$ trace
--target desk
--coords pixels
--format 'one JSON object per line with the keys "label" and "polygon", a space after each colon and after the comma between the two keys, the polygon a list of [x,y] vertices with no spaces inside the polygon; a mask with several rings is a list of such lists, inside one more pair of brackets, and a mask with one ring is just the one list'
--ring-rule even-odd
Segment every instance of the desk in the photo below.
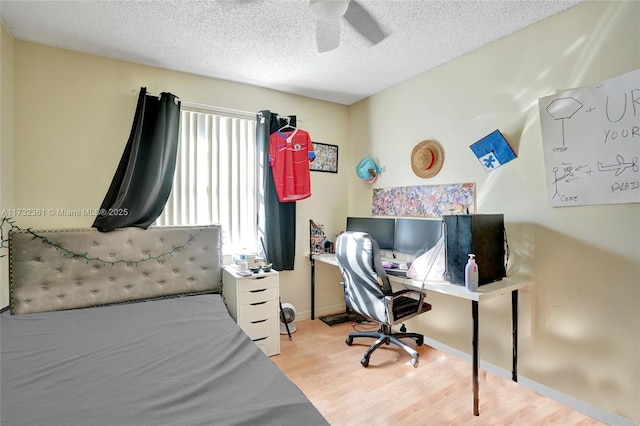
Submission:
{"label": "desk", "polygon": [[[427,290],[465,299],[471,300],[473,333],[472,342],[472,375],[473,397],[473,414],[479,416],[478,367],[479,363],[478,350],[478,331],[479,327],[478,304],[482,301],[506,294],[511,292],[512,312],[512,380],[517,382],[518,313],[518,290],[529,285],[528,281],[522,279],[507,277],[501,280],[480,286],[476,292],[470,292],[462,285],[453,284],[445,281],[421,281],[393,276],[389,276],[390,282],[402,284],[410,288]],[[311,316],[314,320],[315,286],[315,260],[325,263],[338,266],[337,258],[332,254],[311,255]]]}

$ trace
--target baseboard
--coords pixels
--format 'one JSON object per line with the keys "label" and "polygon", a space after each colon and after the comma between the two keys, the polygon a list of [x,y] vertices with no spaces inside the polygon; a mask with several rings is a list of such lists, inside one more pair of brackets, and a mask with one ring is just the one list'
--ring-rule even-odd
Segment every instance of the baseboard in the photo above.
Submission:
{"label": "baseboard", "polygon": [[[639,426],[630,420],[580,400],[544,385],[519,375],[518,380],[519,384],[537,393],[553,400],[608,425],[623,426]],[[471,355],[425,336],[424,340],[424,344],[443,352],[464,360],[471,363],[473,359]],[[492,374],[511,380],[512,375],[511,371],[482,360],[480,360],[478,367]]]}

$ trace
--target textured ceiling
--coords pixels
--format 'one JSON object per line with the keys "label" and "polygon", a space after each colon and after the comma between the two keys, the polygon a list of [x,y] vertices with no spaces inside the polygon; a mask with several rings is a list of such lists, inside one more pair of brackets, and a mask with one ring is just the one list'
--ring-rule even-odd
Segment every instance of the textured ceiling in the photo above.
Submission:
{"label": "textured ceiling", "polygon": [[307,0],[145,1],[101,1],[97,0],[63,1],[0,0],[0,18],[14,38],[158,67],[255,85],[347,105],[369,96],[577,4],[583,0],[475,0],[419,1],[397,0],[375,1],[359,0],[360,4],[377,19],[387,38],[373,46],[341,18],[341,43],[337,50],[317,54],[315,39],[316,18],[310,12]]}

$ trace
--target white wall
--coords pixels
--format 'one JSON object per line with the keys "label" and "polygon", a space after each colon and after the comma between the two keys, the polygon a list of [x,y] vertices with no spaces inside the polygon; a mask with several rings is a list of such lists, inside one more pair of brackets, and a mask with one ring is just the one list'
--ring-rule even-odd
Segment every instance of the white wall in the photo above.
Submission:
{"label": "white wall", "polygon": [[[520,274],[530,277],[533,285],[521,293],[519,373],[524,377],[638,423],[640,394],[640,203],[562,208],[548,207],[544,175],[545,171],[537,99],[560,90],[591,84],[640,68],[640,2],[587,2],[378,94],[351,107],[351,136],[349,145],[351,166],[362,156],[371,155],[387,168],[373,187],[386,187],[463,182],[477,183],[477,210],[481,213],[504,213],[511,252],[509,275]],[[447,345],[471,353],[469,304],[446,296],[431,295],[432,311],[413,321],[410,326]],[[480,358],[503,368],[510,369],[510,297],[503,297],[480,306]],[[504,132],[519,158],[492,172],[486,174],[468,146],[497,128]],[[417,178],[412,172],[409,159],[412,148],[423,139],[437,140],[444,146],[445,160],[441,173],[430,179]],[[371,188],[352,173],[349,177],[349,215],[371,215]]]}

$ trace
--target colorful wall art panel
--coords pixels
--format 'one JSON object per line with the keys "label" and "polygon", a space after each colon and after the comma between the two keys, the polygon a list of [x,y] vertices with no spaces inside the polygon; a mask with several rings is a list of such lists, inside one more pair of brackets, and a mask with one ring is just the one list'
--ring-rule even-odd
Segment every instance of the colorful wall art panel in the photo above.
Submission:
{"label": "colorful wall art panel", "polygon": [[458,183],[456,184],[428,185],[373,189],[372,212],[375,215],[421,217],[440,217],[447,214],[456,214],[475,213],[475,183]]}

